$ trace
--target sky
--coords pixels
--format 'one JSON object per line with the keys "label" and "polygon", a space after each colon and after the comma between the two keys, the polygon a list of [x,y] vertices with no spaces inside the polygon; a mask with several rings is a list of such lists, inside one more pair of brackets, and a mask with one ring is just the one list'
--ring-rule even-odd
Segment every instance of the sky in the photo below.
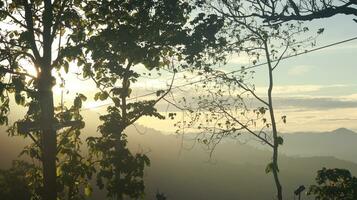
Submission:
{"label": "sky", "polygon": [[[349,42],[288,59],[282,61],[274,72],[274,104],[277,116],[287,115],[287,124],[279,124],[279,131],[287,133],[296,132],[317,132],[330,131],[342,127],[357,131],[357,68],[356,64],[357,40]],[[89,80],[80,80],[76,74],[81,72],[73,62],[69,74],[62,73],[66,84],[65,89],[54,87],[55,102],[59,104],[62,91],[66,103],[72,102],[75,93],[83,93],[89,98],[84,105],[85,116],[96,117],[105,112],[105,106],[109,102],[94,102],[93,95],[96,91],[95,84]],[[316,20],[305,24],[312,32],[316,32],[321,27],[325,28],[324,33],[318,37],[315,48],[337,42],[357,36],[357,24],[348,16],[336,16],[328,19]],[[167,88],[173,74],[162,72],[163,76],[158,76],[154,69],[152,78],[143,78],[135,84],[132,96],[134,101],[136,96]],[[139,120],[139,124],[170,134],[174,133],[176,129],[172,124],[186,117],[179,114],[176,120],[161,120],[145,117]],[[263,97],[266,95],[267,81],[266,65],[255,68],[254,83],[258,94]],[[247,66],[251,65],[248,58],[244,56],[232,55],[227,64],[220,69],[228,72],[238,69],[243,65]],[[185,86],[182,90],[172,90],[176,94],[189,97],[193,89]],[[158,109],[165,115],[168,106],[166,102],[159,102]],[[185,83],[179,73],[174,83],[176,86]],[[144,72],[144,66],[136,66],[136,70]],[[156,96],[144,97],[150,99]]]}
{"label": "sky", "polygon": [[[274,74],[274,78],[275,84],[273,93],[274,97],[274,104],[277,111],[277,115],[287,115],[287,124],[278,126],[281,132],[317,132],[330,131],[342,127],[357,131],[357,64],[356,60],[357,50],[357,40],[349,42],[288,59],[281,62]],[[315,48],[355,37],[357,36],[357,23],[353,21],[351,17],[339,15],[332,18],[313,21],[306,24],[311,31],[315,31],[322,27],[326,29],[323,34],[318,37],[316,46]],[[267,85],[267,72],[263,66],[254,69],[256,73],[254,79],[258,94],[264,96]],[[225,71],[232,71],[240,68],[241,65],[249,66],[249,59],[242,57],[237,57],[233,56],[227,66],[224,67]],[[172,123],[168,122],[166,126],[159,122],[154,123],[152,120],[145,119],[140,122],[147,126],[163,127],[162,130],[170,130]]]}

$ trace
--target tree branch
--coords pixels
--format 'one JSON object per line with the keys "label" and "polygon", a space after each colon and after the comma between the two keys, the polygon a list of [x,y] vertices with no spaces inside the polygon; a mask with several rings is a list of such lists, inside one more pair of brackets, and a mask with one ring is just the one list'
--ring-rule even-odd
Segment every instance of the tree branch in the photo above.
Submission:
{"label": "tree branch", "polygon": [[233,120],[246,130],[251,134],[258,138],[262,141],[264,142],[271,147],[274,148],[274,145],[264,138],[262,137],[258,134],[257,134],[245,125],[240,121],[233,116],[220,106],[218,106],[221,111],[223,112]]}
{"label": "tree branch", "polygon": [[29,5],[27,0],[23,0],[25,10],[26,26],[30,34],[30,43],[31,49],[37,61],[40,61],[41,59],[41,57],[38,50],[35,40],[34,30],[33,17],[32,13],[31,6]]}
{"label": "tree branch", "polygon": [[[164,99],[165,96],[171,91],[174,81],[176,73],[174,71],[174,75],[173,76],[170,84],[169,87],[166,92],[153,102],[151,106],[153,107],[154,106],[161,100]],[[133,124],[134,123],[143,115],[145,111],[142,111],[141,113],[137,115],[134,119],[129,122],[129,124]]]}

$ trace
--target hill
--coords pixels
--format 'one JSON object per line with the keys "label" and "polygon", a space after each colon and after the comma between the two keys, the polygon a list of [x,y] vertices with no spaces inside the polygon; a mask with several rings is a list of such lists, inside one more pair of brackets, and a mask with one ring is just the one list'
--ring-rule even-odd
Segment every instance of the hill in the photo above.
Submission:
{"label": "hill", "polygon": [[310,133],[304,133],[284,134],[284,144],[281,149],[283,153],[293,156],[331,156],[350,161],[357,163],[357,133],[345,128],[340,128],[330,132]]}
{"label": "hill", "polygon": [[[142,149],[147,151],[152,163],[151,167],[147,169],[146,177],[147,193],[150,198],[158,190],[167,194],[170,199],[262,199],[274,199],[275,190],[273,180],[270,174],[266,175],[264,171],[266,165],[270,160],[271,155],[269,151],[262,150],[251,146],[238,143],[231,140],[220,144],[215,151],[211,159],[206,149],[198,144],[192,146],[192,141],[183,140],[184,147],[193,147],[187,150],[181,148],[182,142],[181,138],[173,135],[163,135],[151,129],[147,129],[146,134],[138,134],[134,128],[128,130],[130,136],[129,139],[133,150],[137,150]],[[337,159],[331,156],[297,157],[293,157],[281,155],[280,160],[280,170],[285,194],[288,199],[293,199],[293,192],[300,184],[309,185],[314,182],[315,172],[323,167],[334,168],[334,167],[350,169],[353,174],[357,174],[357,164],[350,162]]]}
{"label": "hill", "polygon": [[[271,153],[266,150],[232,140],[226,140],[217,146],[211,158],[205,146],[194,144],[192,140],[184,139],[174,135],[165,135],[152,129],[137,126],[143,133],[139,134],[136,128],[131,127],[127,130],[130,148],[134,152],[146,152],[151,160],[151,166],[145,171],[146,199],[154,199],[154,195],[158,191],[165,193],[170,200],[222,199],[226,200],[235,199],[253,199],[257,200],[274,199],[275,189],[271,174],[265,174],[265,166],[270,161]],[[343,129],[328,133],[298,133],[284,136],[285,142],[283,149],[287,155],[281,154],[280,159],[280,167],[281,177],[284,188],[284,194],[287,199],[293,199],[293,192],[300,184],[307,186],[314,182],[316,171],[324,167],[349,169],[353,174],[357,175],[357,164],[333,157],[351,148],[356,140],[353,132]],[[12,159],[18,159],[17,154],[27,141],[20,138],[8,138],[2,127],[0,136],[1,168],[7,168]],[[95,135],[95,127],[91,122],[84,130],[85,135]],[[92,199],[105,199],[105,193],[95,190]],[[326,149],[327,145],[331,149]]]}

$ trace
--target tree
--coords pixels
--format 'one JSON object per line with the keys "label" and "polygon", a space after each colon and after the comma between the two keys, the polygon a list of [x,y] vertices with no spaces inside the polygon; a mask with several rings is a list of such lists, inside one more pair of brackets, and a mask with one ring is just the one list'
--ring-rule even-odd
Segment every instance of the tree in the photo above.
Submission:
{"label": "tree", "polygon": [[[213,12],[225,21],[225,25],[221,34],[225,35],[228,41],[226,50],[230,53],[237,53],[249,56],[252,61],[253,67],[242,67],[238,69],[234,73],[211,69],[204,71],[208,75],[202,80],[202,84],[197,91],[198,97],[194,96],[191,105],[185,106],[191,112],[191,120],[185,124],[178,123],[179,128],[186,125],[190,127],[196,127],[202,130],[202,136],[197,139],[213,149],[224,137],[238,137],[242,132],[246,132],[263,144],[268,146],[272,151],[272,161],[266,166],[266,173],[272,172],[277,192],[277,199],[283,200],[283,192],[279,177],[278,156],[278,152],[279,146],[283,144],[283,139],[279,134],[277,125],[280,117],[280,122],[286,123],[286,116],[277,117],[275,113],[273,101],[274,73],[278,66],[284,55],[296,53],[297,49],[302,48],[305,41],[308,41],[313,38],[308,38],[304,41],[296,41],[295,36],[309,29],[301,27],[299,23],[295,24],[273,25],[265,25],[260,18],[249,14],[255,10],[242,1],[198,1],[198,4]],[[268,86],[266,92],[266,97],[256,92],[255,86],[251,79],[254,73],[251,69],[256,67],[257,62],[264,59],[267,67]],[[203,88],[208,93],[201,93]],[[189,102],[185,98],[183,102]]]}
{"label": "tree", "polygon": [[[250,5],[254,7],[254,12],[250,15],[259,17],[265,19],[266,22],[278,23],[290,21],[310,21],[316,19],[326,18],[334,16],[340,14],[348,15],[357,16],[357,0],[351,0],[347,1],[343,0],[338,0],[334,1],[328,0],[311,1],[307,0],[282,0],[284,1],[278,0],[269,1],[261,0],[257,1],[247,1]],[[357,23],[357,18],[353,20]]]}
{"label": "tree", "polygon": [[[63,106],[55,107],[52,89],[57,79],[53,74],[60,76],[60,70],[68,71],[70,61],[84,68],[83,75],[98,82],[98,87],[103,90],[97,98],[104,100],[110,96],[116,106],[108,108],[108,115],[101,117],[104,121],[101,132],[104,140],[114,135],[117,143],[116,149],[132,160],[129,164],[141,162],[137,167],[139,171],[125,171],[129,173],[141,173],[144,166],[148,163],[146,157],[134,157],[127,151],[124,129],[143,115],[152,115],[160,117],[153,105],[160,99],[135,103],[126,103],[130,93],[130,83],[136,81],[138,74],[131,69],[137,64],[144,64],[148,69],[158,68],[162,65],[168,66],[169,57],[176,57],[175,62],[181,61],[188,65],[202,66],[207,52],[220,45],[214,36],[220,26],[211,15],[190,21],[189,17],[193,7],[183,2],[174,0],[156,1],[105,1],[49,0],[41,1],[16,0],[12,1],[0,1],[0,19],[3,25],[0,34],[0,96],[1,100],[0,121],[2,125],[7,124],[10,111],[10,95],[14,94],[15,102],[29,109],[24,118],[9,129],[10,135],[19,135],[31,138],[34,143],[24,149],[23,153],[41,162],[42,166],[34,169],[34,190],[45,199],[55,199],[64,195],[69,199],[82,198],[78,191],[82,186],[73,184],[77,182],[84,184],[94,171],[92,163],[81,156],[78,151],[81,143],[79,139],[80,129],[85,127],[79,112],[86,97],[80,94],[75,97],[73,105],[69,107]],[[107,131],[106,126],[115,122],[121,123],[118,135],[113,130]],[[123,85],[114,85],[119,79]],[[121,193],[113,192],[120,199]],[[158,96],[166,95],[161,90]],[[110,160],[109,166],[115,161]],[[31,68],[35,73],[29,73]],[[123,165],[119,162],[114,164]],[[58,197],[57,192],[61,193]]]}
{"label": "tree", "polygon": [[[95,170],[90,161],[81,154],[81,150],[82,142],[80,138],[81,130],[84,126],[83,118],[80,114],[80,109],[82,105],[82,101],[86,100],[85,96],[79,93],[75,98],[72,106],[68,108],[65,106],[61,106],[55,107],[55,110],[61,111],[55,114],[55,121],[59,124],[71,126],[68,128],[64,128],[58,132],[57,138],[58,142],[56,150],[56,177],[58,198],[72,200],[82,199],[86,196],[91,195],[87,192],[91,188],[88,182]],[[18,134],[26,136],[31,125],[39,121],[40,117],[39,104],[37,101],[28,102],[28,111],[22,120],[17,121],[8,131],[11,136],[18,135]],[[24,169],[27,166],[26,181],[31,192],[31,198],[40,199],[43,192],[43,188],[41,167],[36,164],[36,161],[31,164],[27,163],[23,164]],[[30,136],[34,141],[34,143],[27,145],[20,154],[29,156],[33,160],[42,160],[42,152],[40,142],[41,131],[33,130]],[[85,188],[83,192],[82,188]]]}
{"label": "tree", "polygon": [[335,168],[336,169],[329,169],[323,168],[317,172],[316,181],[317,185],[311,185],[309,189],[308,194],[314,196],[318,200],[332,200],[336,199],[343,200],[352,200],[357,198],[357,178],[351,175],[351,174],[348,170]]}
{"label": "tree", "polygon": [[[87,139],[92,155],[96,155],[99,171],[97,175],[97,183],[100,188],[106,188],[108,198],[122,199],[126,196],[132,198],[142,198],[144,191],[143,175],[145,166],[150,165],[150,159],[143,153],[133,154],[127,148],[127,137],[125,130],[143,116],[150,116],[162,119],[166,118],[158,112],[154,106],[170,92],[177,68],[190,65],[200,66],[203,62],[205,53],[208,49],[218,45],[215,36],[221,24],[216,24],[214,20],[209,20],[210,16],[205,16],[199,19],[189,20],[194,8],[185,1],[175,0],[156,1],[150,0],[148,1],[90,1],[85,8],[87,18],[91,21],[100,23],[91,24],[94,34],[90,37],[85,46],[90,56],[90,60],[84,57],[81,62],[83,69],[83,76],[94,81],[100,90],[94,97],[95,100],[110,100],[114,106],[107,106],[107,113],[100,116],[102,123],[98,128],[101,137],[91,137]],[[160,90],[155,93],[157,97],[152,100],[133,101],[131,97],[132,91],[132,84],[136,82],[142,74],[137,68],[141,64],[148,70],[155,70],[165,69],[174,74],[171,82],[166,90]],[[211,38],[205,38],[208,29]]]}
{"label": "tree", "polygon": [[[63,128],[66,124],[60,124],[56,121],[52,88],[57,83],[52,74],[54,69],[58,70],[63,69],[68,72],[69,61],[75,59],[77,55],[75,50],[79,41],[83,40],[85,36],[84,31],[84,22],[77,11],[81,4],[79,1],[67,0],[61,1],[57,0],[53,1],[49,0],[42,1],[14,0],[12,1],[0,1],[0,18],[2,26],[0,34],[0,74],[1,82],[0,86],[1,108],[1,124],[7,124],[10,110],[10,98],[9,94],[14,94],[15,102],[20,105],[27,107],[30,114],[34,108],[32,105],[36,105],[38,113],[37,121],[29,121],[20,124],[14,128],[22,128],[20,135],[32,138],[40,153],[37,157],[42,163],[43,182],[42,199],[57,199],[56,170],[57,138],[56,132],[59,128]],[[28,71],[33,68],[34,74]]]}
{"label": "tree", "polygon": [[25,179],[26,173],[29,167],[26,163],[18,161],[14,161],[12,166],[11,169],[7,170],[0,170],[0,194],[2,198],[10,200],[15,200],[19,199],[26,200],[30,200],[31,198],[31,190],[29,189],[27,180]]}

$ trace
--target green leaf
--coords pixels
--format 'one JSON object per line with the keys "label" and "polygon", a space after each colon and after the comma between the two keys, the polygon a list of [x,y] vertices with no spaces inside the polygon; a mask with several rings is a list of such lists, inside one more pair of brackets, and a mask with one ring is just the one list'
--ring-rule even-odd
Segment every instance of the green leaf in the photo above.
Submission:
{"label": "green leaf", "polygon": [[82,101],[86,101],[87,99],[87,97],[86,96],[82,94],[78,94],[78,96]]}
{"label": "green leaf", "polygon": [[263,115],[265,114],[267,109],[263,107],[260,107],[259,109],[259,113]]}
{"label": "green leaf", "polygon": [[281,117],[284,124],[286,123],[286,116],[283,116]]}
{"label": "green leaf", "polygon": [[96,94],[95,92],[94,99],[95,101],[99,100],[101,93],[102,92],[97,92]]}
{"label": "green leaf", "polygon": [[69,63],[68,62],[64,62],[63,69],[64,67],[65,73],[67,73],[69,72]]}
{"label": "green leaf", "polygon": [[106,100],[109,96],[109,94],[105,91],[103,92],[101,92],[99,96],[99,99],[102,101]]}
{"label": "green leaf", "polygon": [[89,185],[86,185],[85,189],[84,187],[84,192],[85,196],[90,197],[91,196],[93,191],[92,187],[88,184]]}
{"label": "green leaf", "polygon": [[0,116],[0,125],[8,125],[8,117],[6,116]]}
{"label": "green leaf", "polygon": [[268,164],[265,169],[265,173],[267,173],[267,174],[271,172],[273,170],[274,166],[274,165],[272,162]]}
{"label": "green leaf", "polygon": [[77,65],[78,67],[83,66],[81,65],[85,65],[84,64],[83,60],[79,59],[78,58]]}
{"label": "green leaf", "polygon": [[160,95],[166,92],[163,90],[160,90],[156,91],[156,96],[162,96]]}
{"label": "green leaf", "polygon": [[81,108],[82,106],[82,100],[78,95],[74,100],[74,107],[77,108]]}
{"label": "green leaf", "polygon": [[324,28],[320,28],[319,30],[318,28],[317,34],[322,34],[324,32]]}
{"label": "green leaf", "polygon": [[282,145],[284,141],[282,137],[278,136],[276,139],[276,140],[278,144],[278,145]]}
{"label": "green leaf", "polygon": [[62,175],[62,171],[61,167],[57,167],[56,170],[56,174],[57,176],[61,176]]}
{"label": "green leaf", "polygon": [[15,102],[19,105],[24,105],[25,103],[25,98],[19,93],[15,93]]}

